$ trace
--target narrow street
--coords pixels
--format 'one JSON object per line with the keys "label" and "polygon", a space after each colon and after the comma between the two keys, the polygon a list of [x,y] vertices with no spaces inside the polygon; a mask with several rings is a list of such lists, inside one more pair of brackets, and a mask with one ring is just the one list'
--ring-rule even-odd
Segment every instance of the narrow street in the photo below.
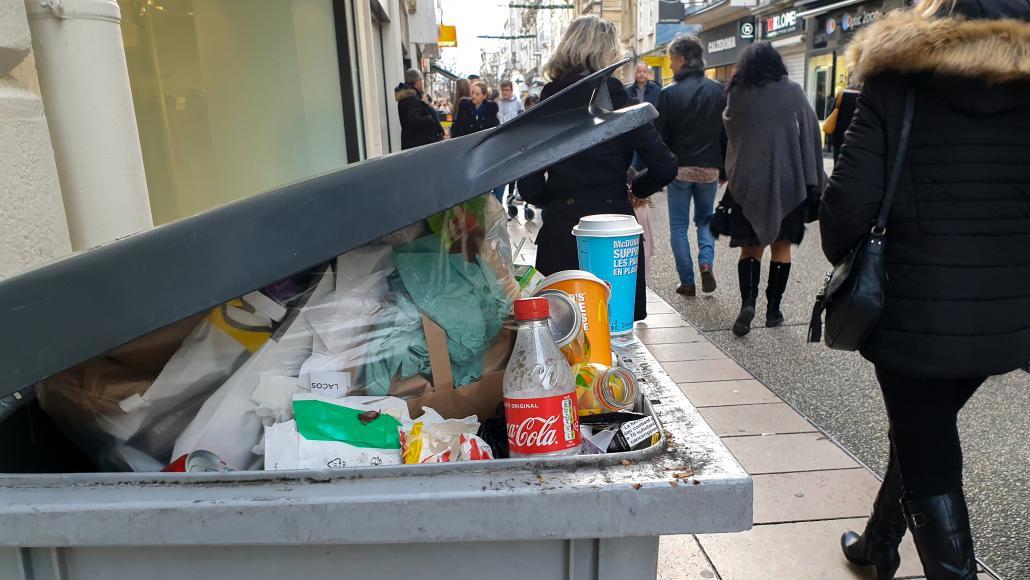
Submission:
{"label": "narrow street", "polygon": [[[738,339],[729,331],[740,305],[736,275],[737,251],[729,249],[727,239],[717,241],[715,269],[719,287],[715,294],[688,298],[675,294],[677,276],[670,246],[666,193],[656,194],[651,216],[657,256],[650,268],[649,287],[737,362],[881,476],[887,456],[886,418],[872,366],[856,353],[840,353],[805,341],[813,299],[829,266],[822,255],[816,225],[810,225],[804,243],[796,249],[789,288],[784,299],[785,326],[776,330],[756,326],[748,337]],[[1004,578],[1030,578],[1030,550],[1024,532],[1030,521],[1030,452],[1026,442],[1030,426],[1030,374],[1018,372],[990,380],[971,400],[959,418],[965,457],[965,480],[978,556]],[[769,258],[764,262],[762,294],[759,300],[759,317],[764,313],[764,284]]]}

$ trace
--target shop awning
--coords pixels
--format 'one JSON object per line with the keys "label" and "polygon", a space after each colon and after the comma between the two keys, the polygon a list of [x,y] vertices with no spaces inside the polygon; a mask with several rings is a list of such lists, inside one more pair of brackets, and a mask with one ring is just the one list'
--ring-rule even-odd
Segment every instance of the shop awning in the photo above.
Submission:
{"label": "shop awning", "polygon": [[430,72],[433,73],[439,74],[445,77],[450,80],[455,81],[459,80],[461,77],[433,63],[430,68]]}
{"label": "shop awning", "polygon": [[861,3],[867,0],[842,0],[844,1],[834,3],[803,11],[797,14],[797,18],[804,18],[818,16],[837,9]]}

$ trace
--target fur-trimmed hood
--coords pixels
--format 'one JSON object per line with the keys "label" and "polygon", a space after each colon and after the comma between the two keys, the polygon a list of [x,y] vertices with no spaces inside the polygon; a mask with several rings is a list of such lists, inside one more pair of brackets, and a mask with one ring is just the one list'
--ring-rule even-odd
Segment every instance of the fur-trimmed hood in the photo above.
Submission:
{"label": "fur-trimmed hood", "polygon": [[412,86],[405,83],[400,83],[395,89],[395,100],[399,102],[405,99],[413,97],[420,97],[418,91]]}
{"label": "fur-trimmed hood", "polygon": [[906,9],[888,13],[883,19],[857,34],[848,52],[849,70],[854,71],[857,80],[863,81],[874,75],[890,72],[909,74],[922,73],[979,80],[992,84],[1006,83],[1019,81],[1030,82],[1030,22],[1012,19],[984,20],[956,16],[927,19]]}

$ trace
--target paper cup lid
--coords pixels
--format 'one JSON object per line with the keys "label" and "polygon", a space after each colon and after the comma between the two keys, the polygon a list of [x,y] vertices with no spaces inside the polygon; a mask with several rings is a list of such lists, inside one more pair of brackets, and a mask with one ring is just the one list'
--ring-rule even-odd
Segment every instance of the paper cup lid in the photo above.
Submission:
{"label": "paper cup lid", "polygon": [[577,280],[586,280],[598,283],[606,289],[608,299],[610,300],[612,291],[610,285],[595,275],[590,272],[581,270],[564,270],[546,277],[540,284],[534,295],[538,296],[555,284],[568,281]]}
{"label": "paper cup lid", "polygon": [[573,229],[573,235],[591,237],[615,237],[639,235],[644,232],[643,228],[633,216],[620,214],[597,214],[583,217]]}

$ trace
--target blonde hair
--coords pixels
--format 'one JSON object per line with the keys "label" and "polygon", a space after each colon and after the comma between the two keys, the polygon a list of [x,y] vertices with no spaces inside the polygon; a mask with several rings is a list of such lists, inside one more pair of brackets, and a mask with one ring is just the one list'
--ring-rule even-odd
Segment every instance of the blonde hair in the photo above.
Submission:
{"label": "blonde hair", "polygon": [[571,23],[555,51],[545,66],[545,73],[550,80],[557,80],[567,75],[584,72],[592,73],[611,65],[620,58],[622,50],[613,23],[601,19],[595,15],[578,17]]}
{"label": "blonde hair", "polygon": [[957,0],[924,0],[914,9],[916,13],[928,18],[936,16],[940,14],[949,14],[954,10]]}

